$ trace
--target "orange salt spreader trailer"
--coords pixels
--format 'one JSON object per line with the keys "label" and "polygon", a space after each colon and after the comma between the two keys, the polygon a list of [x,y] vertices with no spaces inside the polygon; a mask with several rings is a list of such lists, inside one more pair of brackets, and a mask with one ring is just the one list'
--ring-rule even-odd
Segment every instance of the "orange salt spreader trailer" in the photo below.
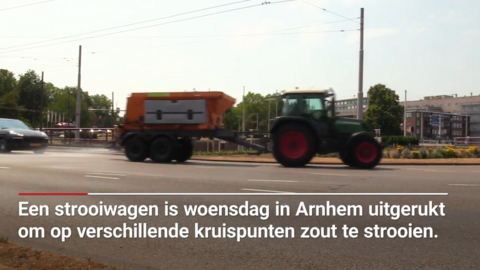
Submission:
{"label": "orange salt spreader trailer", "polygon": [[191,158],[193,151],[193,144],[192,139],[201,137],[216,138],[242,145],[260,152],[268,152],[265,147],[247,142],[239,138],[238,132],[225,130],[223,126],[223,114],[235,105],[234,98],[222,92],[165,92],[163,93],[134,93],[128,98],[124,123],[118,126],[117,132],[120,144],[125,150],[125,154],[130,161],[141,162],[148,158],[155,162],[167,163],[173,160],[184,162]]}

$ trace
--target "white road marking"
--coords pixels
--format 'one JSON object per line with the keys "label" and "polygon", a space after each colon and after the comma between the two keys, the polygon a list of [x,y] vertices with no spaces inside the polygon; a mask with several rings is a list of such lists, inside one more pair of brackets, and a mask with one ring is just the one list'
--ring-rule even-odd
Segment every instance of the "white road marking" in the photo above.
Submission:
{"label": "white road marking", "polygon": [[480,188],[480,184],[447,184],[450,186],[461,186],[472,187],[479,186]]}
{"label": "white road marking", "polygon": [[285,180],[269,180],[253,179],[249,179],[246,181],[257,182],[278,182],[293,183],[297,182],[299,181]]}
{"label": "white road marking", "polygon": [[100,176],[90,175],[85,175],[85,177],[90,178],[95,178],[106,179],[119,180],[119,178],[111,177]]}
{"label": "white road marking", "polygon": [[10,167],[0,167],[0,169],[10,169]]}
{"label": "white road marking", "polygon": [[253,189],[244,189],[246,188],[242,189],[242,191],[248,191],[263,192],[278,193],[296,193],[294,192],[278,191],[271,190],[267,190]]}
{"label": "white road marking", "polygon": [[353,175],[337,174],[320,173],[312,173],[310,174],[316,175],[331,176],[337,176],[346,177],[353,176]]}
{"label": "white road marking", "polygon": [[407,168],[407,170],[419,171],[430,172],[457,172],[455,171],[447,171],[443,170],[429,169],[421,169],[411,168]]}
{"label": "white road marking", "polygon": [[105,173],[87,173],[87,175],[98,175],[113,176],[126,176],[125,174],[121,174]]}

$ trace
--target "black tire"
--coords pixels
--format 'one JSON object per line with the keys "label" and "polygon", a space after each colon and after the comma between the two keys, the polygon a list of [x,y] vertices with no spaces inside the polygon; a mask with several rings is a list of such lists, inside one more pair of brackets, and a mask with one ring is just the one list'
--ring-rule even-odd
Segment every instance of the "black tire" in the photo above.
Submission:
{"label": "black tire", "polygon": [[308,164],[316,154],[318,142],[314,135],[306,126],[299,124],[287,124],[280,127],[277,132],[274,133],[272,138],[273,142],[272,153],[277,162],[286,167],[302,167]]}
{"label": "black tire", "polygon": [[174,157],[175,151],[172,140],[168,138],[164,137],[160,137],[155,140],[151,145],[150,150],[150,159],[155,162],[160,163],[168,163],[172,161]]}
{"label": "black tire", "polygon": [[176,162],[181,163],[185,162],[191,158],[193,154],[193,152],[194,146],[192,140],[188,138],[183,138],[179,140],[179,143],[181,146],[180,150],[179,148],[178,150],[175,158]]}
{"label": "black tire", "polygon": [[143,162],[148,156],[148,147],[145,141],[139,138],[133,138],[129,140],[128,140],[125,147],[125,154],[128,159],[133,162]]}
{"label": "black tire", "polygon": [[383,156],[381,147],[379,143],[373,138],[365,136],[360,136],[353,139],[349,148],[349,156],[353,167],[360,169],[372,169],[377,166],[380,162]]}
{"label": "black tire", "polygon": [[47,148],[45,147],[43,148],[33,150],[34,153],[40,155],[44,154],[46,152]]}
{"label": "black tire", "polygon": [[344,164],[351,167],[353,166],[350,156],[348,155],[348,151],[344,150],[341,150],[339,153],[340,158]]}
{"label": "black tire", "polygon": [[0,139],[0,153],[10,153],[11,151],[10,146],[9,146],[7,141],[4,139]]}

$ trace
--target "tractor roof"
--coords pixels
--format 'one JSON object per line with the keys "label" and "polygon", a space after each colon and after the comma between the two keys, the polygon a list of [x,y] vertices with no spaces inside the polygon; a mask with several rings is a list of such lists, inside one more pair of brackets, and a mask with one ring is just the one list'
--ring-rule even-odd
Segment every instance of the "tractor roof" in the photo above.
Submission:
{"label": "tractor roof", "polygon": [[334,93],[333,92],[333,89],[329,88],[331,89],[302,89],[286,90],[282,92],[283,95],[292,94],[325,94],[325,95]]}

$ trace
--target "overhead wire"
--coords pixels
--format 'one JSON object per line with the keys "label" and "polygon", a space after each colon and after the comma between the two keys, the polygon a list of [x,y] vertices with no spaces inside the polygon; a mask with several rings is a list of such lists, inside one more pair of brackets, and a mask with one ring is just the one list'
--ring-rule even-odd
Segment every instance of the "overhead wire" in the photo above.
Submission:
{"label": "overhead wire", "polygon": [[[205,40],[201,41],[196,41],[184,43],[169,44],[163,45],[152,46],[139,48],[133,48],[129,49],[117,50],[112,51],[112,50],[107,51],[91,52],[91,54],[102,54],[119,52],[150,49],[164,47],[177,46],[193,44],[209,42],[229,39],[237,37],[252,36],[264,35],[268,35],[270,34],[249,34],[251,35],[230,36],[221,38]],[[287,35],[302,34],[306,33],[310,34],[329,33],[340,32],[344,32],[359,31],[359,29],[349,29],[347,30],[330,30],[326,31],[310,32],[306,32],[284,33],[278,33],[276,34],[272,33],[271,35]]]}
{"label": "overhead wire", "polygon": [[[237,35],[169,35],[167,36],[131,36],[109,37],[105,37],[103,38],[124,39],[146,39],[167,38],[194,38],[213,37],[234,36],[239,36]],[[282,31],[293,30],[312,27],[322,25],[331,24],[348,21],[350,20],[348,19],[344,20],[342,20],[329,22],[325,23],[318,23],[305,26],[296,27],[276,30],[273,30],[273,32]],[[0,37],[1,38],[46,38],[44,37]]]}
{"label": "overhead wire", "polygon": [[49,0],[47,1],[38,2],[34,3],[28,4],[12,7],[8,8],[0,9],[0,12],[4,11],[9,10],[25,7],[31,6],[33,5],[37,5],[49,2],[57,1],[55,0]]}
{"label": "overhead wire", "polygon": [[23,47],[31,45],[39,44],[58,40],[71,38],[85,35],[97,33],[116,29],[123,28],[140,24],[161,20],[172,18],[193,13],[195,13],[211,9],[214,9],[231,5],[238,4],[244,2],[253,1],[251,0],[243,0],[241,1],[237,1],[225,4],[195,10],[176,14],[143,21],[123,25],[114,27],[106,28],[98,30],[83,33],[79,34],[71,35],[63,37],[55,38],[43,41],[34,42],[25,44],[1,48],[0,49],[1,50],[12,48]]}
{"label": "overhead wire", "polygon": [[[99,51],[91,52],[91,54],[99,54],[138,50],[149,49],[154,48],[175,46],[202,43],[229,39],[237,37],[247,37],[251,36],[272,35],[283,35],[308,34],[312,34],[334,32],[342,32],[357,31],[357,29],[339,30],[312,32],[288,33],[275,33],[278,32],[307,28],[317,26],[332,24],[348,21],[350,19],[345,19],[347,20],[342,20],[320,23],[310,25],[295,27],[274,30],[256,33],[239,35],[216,35],[182,36],[172,36],[175,37],[222,37],[220,38],[212,39],[180,43],[153,46],[137,48],[115,50],[103,51]],[[12,58],[41,59],[46,57],[35,57],[15,56],[0,56],[0,58]],[[62,56],[62,59],[57,60],[63,60],[68,58]],[[48,58],[59,58],[61,57],[47,57]]]}
{"label": "overhead wire", "polygon": [[[315,7],[320,9],[328,13],[330,13],[337,16],[341,17],[345,19],[346,19],[348,18],[339,14],[326,9],[317,5],[311,3],[304,0],[299,0],[302,2]],[[359,24],[361,23],[352,19],[347,19],[349,20]]]}
{"label": "overhead wire", "polygon": [[[219,14],[235,11],[256,7],[264,5],[264,3],[258,4],[239,8],[233,9],[201,15],[189,18],[157,24],[137,28],[108,33],[104,34],[95,36],[82,38],[68,41],[39,46],[28,48],[13,50],[8,51],[4,52],[0,52],[0,54],[18,51],[27,50],[38,48],[51,46],[83,40],[95,38],[110,35],[127,32],[143,29],[169,24],[185,21],[206,17]],[[279,3],[295,1],[296,0],[285,0],[281,1],[273,2],[268,2],[268,4],[279,4]]]}

